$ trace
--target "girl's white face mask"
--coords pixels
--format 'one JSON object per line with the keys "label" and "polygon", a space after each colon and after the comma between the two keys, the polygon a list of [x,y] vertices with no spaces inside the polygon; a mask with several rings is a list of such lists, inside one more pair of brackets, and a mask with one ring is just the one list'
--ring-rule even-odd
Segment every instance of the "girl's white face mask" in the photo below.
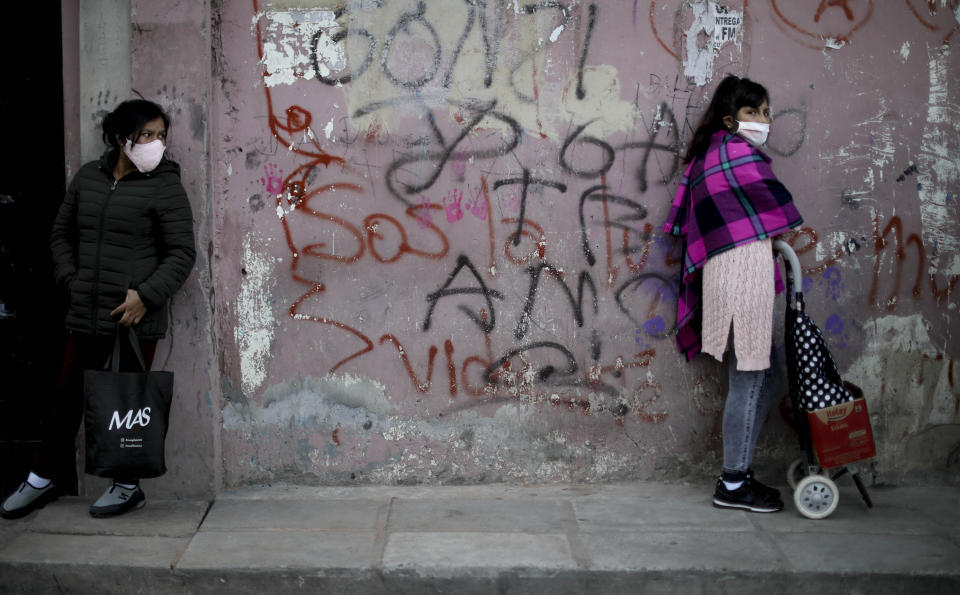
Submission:
{"label": "girl's white face mask", "polygon": [[140,144],[135,144],[129,139],[123,147],[123,151],[138,170],[143,173],[147,173],[154,170],[159,164],[165,151],[165,145],[162,140],[157,139],[148,143]]}
{"label": "girl's white face mask", "polygon": [[738,126],[737,133],[752,145],[758,147],[766,143],[769,134],[770,124],[746,121],[737,121]]}

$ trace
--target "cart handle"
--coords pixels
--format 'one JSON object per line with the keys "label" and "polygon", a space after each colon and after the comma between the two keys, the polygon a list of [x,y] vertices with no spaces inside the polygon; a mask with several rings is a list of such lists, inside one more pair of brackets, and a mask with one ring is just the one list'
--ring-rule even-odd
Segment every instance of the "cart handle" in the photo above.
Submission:
{"label": "cart handle", "polygon": [[781,240],[774,240],[773,245],[774,250],[780,252],[788,264],[787,271],[788,282],[792,280],[794,293],[797,294],[802,294],[802,275],[799,260],[796,254],[789,244]]}

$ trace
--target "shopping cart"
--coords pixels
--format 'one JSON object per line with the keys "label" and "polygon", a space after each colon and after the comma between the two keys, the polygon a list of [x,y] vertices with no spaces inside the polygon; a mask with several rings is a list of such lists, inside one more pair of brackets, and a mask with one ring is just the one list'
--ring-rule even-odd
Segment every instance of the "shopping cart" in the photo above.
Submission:
{"label": "shopping cart", "polygon": [[812,519],[823,519],[833,513],[839,503],[839,492],[834,480],[846,474],[850,474],[867,506],[872,508],[872,501],[860,477],[856,463],[875,456],[875,446],[865,400],[859,388],[842,380],[821,332],[805,312],[801,268],[796,254],[786,242],[775,240],[774,249],[781,254],[786,264],[787,296],[785,331],[785,344],[791,403],[800,445],[805,455],[788,466],[787,480],[794,493],[794,503],[801,514]]}

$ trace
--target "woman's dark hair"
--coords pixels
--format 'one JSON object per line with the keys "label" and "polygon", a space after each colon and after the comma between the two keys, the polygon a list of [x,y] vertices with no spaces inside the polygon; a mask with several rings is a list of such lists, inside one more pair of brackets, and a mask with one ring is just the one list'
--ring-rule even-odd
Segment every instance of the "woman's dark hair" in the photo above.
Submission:
{"label": "woman's dark hair", "polygon": [[728,75],[721,82],[714,93],[711,103],[699,123],[684,159],[684,163],[688,163],[706,152],[709,146],[712,135],[716,132],[725,128],[723,118],[727,116],[735,117],[739,109],[743,107],[750,107],[759,108],[765,100],[769,102],[769,94],[763,86],[746,78],[741,78],[734,75]]}
{"label": "woman's dark hair", "polygon": [[110,113],[105,116],[101,124],[103,141],[112,148],[119,148],[117,137],[125,139],[137,138],[145,125],[156,118],[162,118],[165,128],[169,129],[170,125],[169,117],[158,104],[144,99],[133,99],[121,103]]}

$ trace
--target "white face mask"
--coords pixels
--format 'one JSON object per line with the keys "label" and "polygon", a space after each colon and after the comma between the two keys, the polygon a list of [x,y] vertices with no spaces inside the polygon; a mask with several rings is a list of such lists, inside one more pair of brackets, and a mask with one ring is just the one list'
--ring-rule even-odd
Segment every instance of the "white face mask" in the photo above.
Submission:
{"label": "white face mask", "polygon": [[147,173],[154,170],[160,162],[163,156],[165,149],[165,144],[159,139],[143,144],[134,144],[129,139],[123,147],[123,151],[140,172]]}
{"label": "white face mask", "polygon": [[758,147],[766,143],[769,134],[770,124],[746,121],[737,121],[738,125],[737,133],[754,146]]}

